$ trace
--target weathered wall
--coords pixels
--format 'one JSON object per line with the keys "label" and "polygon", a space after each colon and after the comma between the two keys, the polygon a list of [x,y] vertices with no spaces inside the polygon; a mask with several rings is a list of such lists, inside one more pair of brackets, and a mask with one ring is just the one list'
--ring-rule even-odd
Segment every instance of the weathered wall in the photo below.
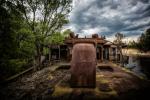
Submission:
{"label": "weathered wall", "polygon": [[93,44],[87,43],[78,43],[73,46],[72,54],[71,69],[71,86],[74,87],[95,87],[96,82],[95,77],[96,79],[96,71],[95,73],[96,67],[96,50]]}

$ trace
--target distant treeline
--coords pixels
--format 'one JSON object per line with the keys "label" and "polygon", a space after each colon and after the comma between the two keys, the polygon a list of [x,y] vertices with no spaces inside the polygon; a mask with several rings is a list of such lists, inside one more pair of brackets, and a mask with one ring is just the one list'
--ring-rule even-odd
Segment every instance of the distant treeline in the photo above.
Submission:
{"label": "distant treeline", "polygon": [[148,29],[143,33],[141,35],[135,43],[135,41],[131,41],[128,43],[128,47],[131,48],[135,48],[140,50],[141,51],[145,52],[150,51],[150,28]]}

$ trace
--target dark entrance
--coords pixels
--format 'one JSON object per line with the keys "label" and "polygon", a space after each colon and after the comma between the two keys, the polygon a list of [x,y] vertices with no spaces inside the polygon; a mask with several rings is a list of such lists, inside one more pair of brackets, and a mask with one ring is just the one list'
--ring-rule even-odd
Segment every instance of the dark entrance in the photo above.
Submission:
{"label": "dark entrance", "polygon": [[109,48],[104,48],[103,55],[103,56],[105,60],[109,60]]}

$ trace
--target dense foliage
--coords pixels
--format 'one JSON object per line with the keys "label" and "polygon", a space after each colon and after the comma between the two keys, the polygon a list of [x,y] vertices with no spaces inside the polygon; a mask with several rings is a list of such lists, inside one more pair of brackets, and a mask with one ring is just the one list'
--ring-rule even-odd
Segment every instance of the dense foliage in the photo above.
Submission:
{"label": "dense foliage", "polygon": [[33,58],[34,46],[32,42],[32,35],[30,31],[25,22],[25,19],[24,19],[19,7],[16,5],[10,0],[2,0],[0,3],[0,13],[1,11],[0,18],[0,55],[1,53],[0,62],[0,75],[2,79],[9,76],[17,73],[27,68],[27,65],[31,62]]}
{"label": "dense foliage", "polygon": [[146,52],[146,51],[150,51],[150,28],[146,30],[145,33],[142,33],[139,39],[138,44],[139,45],[137,45],[139,49]]}
{"label": "dense foliage", "polygon": [[52,36],[46,39],[46,43],[53,44],[57,44],[55,45],[62,44],[63,44],[66,37],[70,36],[69,35],[72,31],[69,29],[66,30],[62,32],[57,32],[51,35]]}
{"label": "dense foliage", "polygon": [[0,79],[3,79],[9,76],[17,73],[31,66],[37,56],[41,56],[44,49],[43,50],[44,46],[45,45],[49,44],[49,41],[52,40],[61,44],[64,39],[64,38],[63,34],[59,32],[61,28],[64,24],[68,23],[68,21],[66,18],[67,15],[70,11],[70,7],[71,0],[0,0],[0,13],[1,11],[0,18],[0,55],[1,53],[0,62]]}
{"label": "dense foliage", "polygon": [[20,5],[21,6],[21,10],[23,13],[23,15],[26,20],[27,24],[31,31],[35,39],[34,41],[35,51],[35,59],[36,65],[35,63],[34,69],[36,70],[41,67],[42,63],[41,60],[42,54],[43,56],[45,42],[52,34],[57,33],[61,29],[63,25],[68,23],[68,21],[66,18],[69,13],[71,10],[71,0],[16,0],[16,4]]}
{"label": "dense foliage", "polygon": [[145,52],[150,51],[150,28],[148,29],[143,33],[142,33],[137,42],[133,41],[129,42],[128,47],[131,48],[136,48],[140,50]]}

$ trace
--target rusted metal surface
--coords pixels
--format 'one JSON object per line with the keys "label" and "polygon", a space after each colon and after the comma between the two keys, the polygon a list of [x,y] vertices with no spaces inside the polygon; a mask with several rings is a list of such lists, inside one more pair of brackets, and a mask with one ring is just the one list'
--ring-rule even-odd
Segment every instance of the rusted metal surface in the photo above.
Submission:
{"label": "rusted metal surface", "polygon": [[93,44],[91,43],[78,43],[73,46],[72,54],[71,69],[71,86],[74,87],[95,87],[96,82],[95,77],[96,79],[96,71],[95,73],[96,67],[96,50]]}
{"label": "rusted metal surface", "polygon": [[80,42],[85,43],[94,43],[92,42],[97,43],[103,44],[106,43],[106,40],[105,40],[101,38],[68,38],[70,39],[66,39],[64,42],[67,44],[82,43]]}

